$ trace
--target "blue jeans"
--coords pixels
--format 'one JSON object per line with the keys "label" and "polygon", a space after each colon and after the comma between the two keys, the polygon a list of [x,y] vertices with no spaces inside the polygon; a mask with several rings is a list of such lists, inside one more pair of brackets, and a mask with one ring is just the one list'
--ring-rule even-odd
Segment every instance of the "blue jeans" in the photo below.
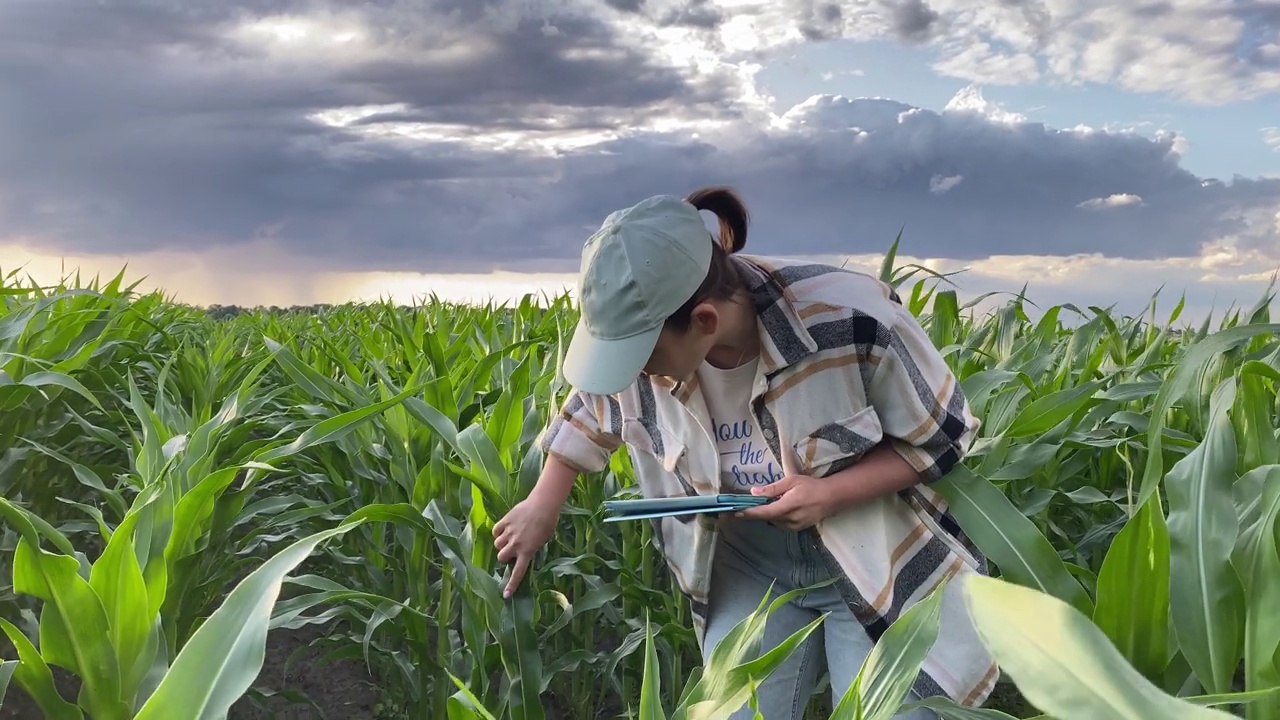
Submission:
{"label": "blue jeans", "polygon": [[[823,659],[830,676],[833,708],[853,682],[873,643],[833,584],[809,592],[776,609],[766,620],[760,651],[766,652],[826,612],[829,616],[788,659],[757,687],[759,710],[765,720],[801,720],[823,670]],[[802,542],[800,535],[762,522],[724,517],[719,521],[721,530],[712,574],[703,655],[708,658],[713,647],[740,621],[755,610],[773,583],[773,597],[830,579],[831,575],[816,549]],[[937,714],[922,708],[894,716],[901,720],[936,720]],[[752,720],[754,713],[746,705],[731,716],[731,720]],[[919,700],[913,692],[904,702]]]}

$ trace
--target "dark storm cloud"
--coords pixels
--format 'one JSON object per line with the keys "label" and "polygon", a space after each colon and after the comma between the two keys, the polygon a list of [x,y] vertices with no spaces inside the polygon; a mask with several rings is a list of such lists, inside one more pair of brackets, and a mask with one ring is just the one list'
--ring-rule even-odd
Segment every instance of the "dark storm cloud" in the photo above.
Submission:
{"label": "dark storm cloud", "polygon": [[[1274,215],[1280,208],[1280,180],[1237,180],[1231,185],[1203,181],[1179,167],[1170,155],[1171,142],[1157,142],[1134,135],[1059,132],[1038,124],[1012,125],[993,122],[977,113],[920,111],[894,101],[826,99],[796,116],[805,128],[788,133],[758,134],[721,145],[617,143],[610,162],[581,156],[565,172],[581,190],[557,212],[568,215],[580,207],[584,225],[641,196],[659,192],[683,193],[700,183],[730,182],[742,189],[756,210],[748,248],[768,254],[883,252],[901,227],[908,252],[929,257],[980,258],[995,254],[1065,254],[1099,252],[1114,257],[1139,258],[1195,255],[1204,241],[1237,234],[1245,246],[1273,247],[1280,242]],[[1087,201],[1125,194],[1140,196],[1141,204],[1090,209]],[[959,178],[951,189],[938,193],[929,191],[934,178]],[[576,252],[576,237],[565,240],[565,249]]]}
{"label": "dark storm cloud", "polygon": [[1151,20],[1158,19],[1170,15],[1174,10],[1173,4],[1165,0],[1156,2],[1140,3],[1133,6],[1131,11],[1135,16]]}
{"label": "dark storm cloud", "polygon": [[644,0],[604,0],[605,4],[615,9],[625,12],[639,12],[644,4]]}
{"label": "dark storm cloud", "polygon": [[[23,85],[39,79],[55,82],[79,68],[91,67],[107,89],[122,84],[134,92],[156,78],[194,83],[187,91],[146,98],[180,107],[237,108],[236,102],[275,99],[272,105],[284,108],[322,108],[338,102],[404,102],[423,106],[456,103],[529,102],[600,106],[640,106],[665,99],[692,101],[712,99],[676,70],[656,63],[644,51],[620,45],[617,30],[600,19],[578,14],[515,13],[521,3],[477,0],[435,0],[427,6],[436,11],[413,14],[404,4],[363,7],[359,14],[382,53],[340,64],[321,54],[285,64],[270,63],[258,48],[234,45],[225,37],[233,21],[287,11],[290,2],[260,2],[243,5],[239,11],[156,5],[149,7],[106,5],[88,13],[68,12],[66,0],[0,6],[0,78]],[[145,74],[132,83],[115,76],[113,65]],[[153,66],[167,59],[183,65],[167,68]],[[20,74],[16,70],[39,73],[43,78]],[[311,6],[294,1],[295,10]]]}
{"label": "dark storm cloud", "polygon": [[839,5],[833,2],[826,2],[818,5],[807,6],[804,14],[799,21],[799,30],[806,39],[813,41],[820,41],[840,38],[843,34],[843,12]]}
{"label": "dark storm cloud", "polygon": [[726,19],[723,11],[712,4],[710,0],[690,0],[663,12],[658,18],[658,23],[663,26],[680,26],[708,30],[716,28]]}
{"label": "dark storm cloud", "polygon": [[[352,134],[309,121],[308,115],[334,107],[397,104],[401,114],[364,119],[364,124],[411,118],[453,124],[472,137],[509,128],[544,126],[616,128],[659,113],[683,111],[733,115],[723,84],[690,78],[623,39],[606,19],[557,9],[553,4],[470,0],[368,3],[358,7],[298,2],[106,2],[91,5],[63,0],[11,0],[0,3],[0,216],[6,236],[40,237],[53,246],[83,250],[136,250],[165,245],[239,241],[270,227],[293,233],[308,251],[360,238],[434,249],[433,236],[448,237],[442,222],[471,204],[453,197],[458,183],[482,177],[527,184],[542,166],[445,142],[371,147]],[[323,22],[332,11],[336,27],[353,26],[368,38],[356,51],[340,46],[298,56],[271,57],[261,46],[232,39],[238,24],[269,16],[314,12]]]}
{"label": "dark storm cloud", "polygon": [[[742,115],[731,76],[692,76],[660,62],[658,50],[628,35],[636,21],[679,26],[698,32],[722,21],[713,4],[649,1],[599,18],[551,3],[466,0],[319,5],[283,2],[101,3],[89,9],[58,0],[0,0],[0,236],[37,238],[50,250],[108,253],[232,244],[268,235],[292,250],[303,264],[340,269],[450,270],[494,266],[525,270],[547,259],[575,268],[582,241],[608,212],[656,193],[682,194],[701,184],[728,182],[742,189],[756,213],[748,250],[767,253],[880,252],[905,224],[905,252],[969,259],[997,253],[1101,253],[1137,258],[1194,254],[1205,241],[1232,233],[1257,246],[1280,242],[1267,218],[1280,206],[1280,180],[1206,183],[1180,168],[1169,144],[1130,135],[1061,133],[1039,125],[996,122],[979,114],[927,112],[889,101],[825,99],[792,112],[790,129],[770,130]],[[358,43],[281,56],[230,38],[240,22],[292,10],[335,13],[335,28],[360,20]],[[515,143],[500,132],[619,132],[622,138],[551,153]],[[712,117],[730,123],[725,129],[660,133],[638,130],[647,119]],[[313,113],[364,104],[382,106],[340,129],[313,120]],[[899,32],[919,34],[938,21],[923,2],[895,21]],[[851,17],[833,3],[809,3],[811,21],[835,28]],[[1142,202],[1109,206],[1105,198],[1128,193]]]}
{"label": "dark storm cloud", "polygon": [[[787,19],[794,23],[797,30],[807,41],[833,40],[849,36],[865,36],[871,27],[875,26],[891,37],[908,43],[919,43],[932,39],[945,24],[944,17],[925,0],[778,0],[777,5]],[[1034,0],[1001,0],[1007,2],[1030,2]]]}
{"label": "dark storm cloud", "polygon": [[[575,18],[556,22],[557,34],[529,32],[519,44],[499,44],[468,52],[444,66],[433,67],[411,57],[404,59],[388,58],[333,73],[333,80],[345,87],[359,88],[366,97],[425,106],[456,104],[482,108],[490,104],[521,102],[554,104],[575,107],[638,107],[669,99],[704,100],[675,71],[649,65],[641,54],[614,46],[609,36],[597,34],[600,29]],[[561,53],[569,43],[582,51],[595,53],[591,60],[565,58]]]}
{"label": "dark storm cloud", "polygon": [[934,28],[941,22],[941,16],[923,0],[905,0],[893,6],[891,13],[891,28],[895,35],[905,40],[919,42],[929,39],[933,34]]}

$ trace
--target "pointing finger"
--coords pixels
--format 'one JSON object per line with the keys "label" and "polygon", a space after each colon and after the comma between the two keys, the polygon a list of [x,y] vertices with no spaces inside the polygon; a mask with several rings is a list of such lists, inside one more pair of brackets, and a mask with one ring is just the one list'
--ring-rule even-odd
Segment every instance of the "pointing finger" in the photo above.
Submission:
{"label": "pointing finger", "polygon": [[522,580],[528,566],[530,558],[528,554],[522,554],[518,556],[509,581],[504,591],[504,598],[510,598]]}

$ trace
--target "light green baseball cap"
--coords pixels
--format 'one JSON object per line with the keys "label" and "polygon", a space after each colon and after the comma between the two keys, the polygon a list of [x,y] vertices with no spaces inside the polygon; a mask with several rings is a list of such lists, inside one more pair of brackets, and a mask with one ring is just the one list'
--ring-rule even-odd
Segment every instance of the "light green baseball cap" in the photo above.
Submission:
{"label": "light green baseball cap", "polygon": [[588,393],[606,395],[622,391],[635,381],[652,353],[666,319],[690,299],[707,275],[715,241],[697,208],[682,199],[664,195],[651,197],[630,207],[611,213],[584,244],[578,286],[580,318],[565,356],[563,372],[570,385]]}

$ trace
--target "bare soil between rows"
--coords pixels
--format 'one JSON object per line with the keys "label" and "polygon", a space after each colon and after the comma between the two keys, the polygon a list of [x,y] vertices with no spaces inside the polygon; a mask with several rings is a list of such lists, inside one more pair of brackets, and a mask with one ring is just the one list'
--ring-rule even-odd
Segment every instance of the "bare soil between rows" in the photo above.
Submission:
{"label": "bare soil between rows", "polygon": [[[382,713],[383,696],[361,659],[344,659],[318,662],[324,652],[313,644],[325,634],[323,627],[307,626],[296,630],[273,630],[268,635],[263,669],[252,685],[267,697],[254,698],[247,694],[232,707],[227,720],[399,720],[396,715]],[[12,681],[0,712],[0,720],[40,720],[44,717],[35,702]],[[55,684],[65,699],[74,699],[79,684],[76,679],[55,668]],[[301,700],[300,694],[307,699],[301,702],[293,702],[285,693]]]}

